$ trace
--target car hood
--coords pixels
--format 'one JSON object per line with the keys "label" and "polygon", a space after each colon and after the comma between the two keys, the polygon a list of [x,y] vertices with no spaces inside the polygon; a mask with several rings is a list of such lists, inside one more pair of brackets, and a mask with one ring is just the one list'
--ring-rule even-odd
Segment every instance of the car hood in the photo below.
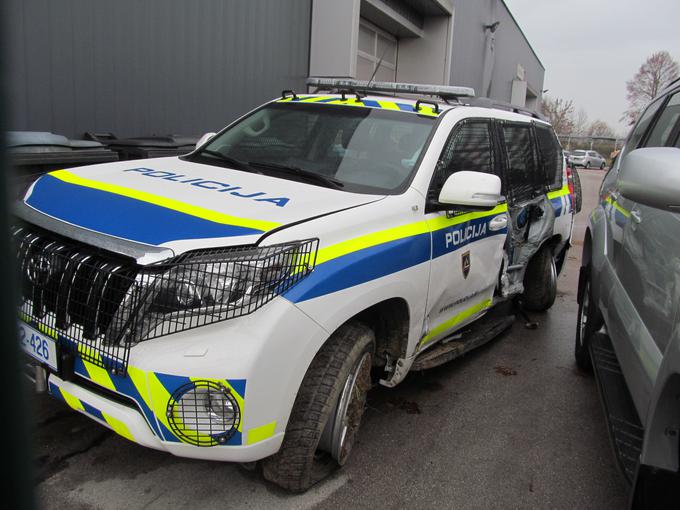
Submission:
{"label": "car hood", "polygon": [[41,177],[30,187],[23,200],[24,204],[35,211],[79,228],[151,247],[169,248],[176,254],[199,248],[254,244],[266,233],[290,224],[379,200],[383,196],[351,193],[299,182],[242,171],[191,162],[172,157],[111,163],[51,172]]}

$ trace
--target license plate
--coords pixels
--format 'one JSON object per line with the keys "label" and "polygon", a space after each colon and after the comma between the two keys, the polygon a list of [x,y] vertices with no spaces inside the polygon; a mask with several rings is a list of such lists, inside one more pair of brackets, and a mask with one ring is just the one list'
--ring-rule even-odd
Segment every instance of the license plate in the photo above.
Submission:
{"label": "license plate", "polygon": [[25,352],[37,360],[46,364],[56,371],[58,368],[56,343],[54,339],[26,324],[20,321],[18,324],[20,345]]}

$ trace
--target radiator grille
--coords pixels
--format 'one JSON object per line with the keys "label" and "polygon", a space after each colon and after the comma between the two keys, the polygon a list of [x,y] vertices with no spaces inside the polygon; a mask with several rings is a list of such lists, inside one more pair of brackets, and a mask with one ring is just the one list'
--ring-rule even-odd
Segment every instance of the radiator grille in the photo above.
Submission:
{"label": "radiator grille", "polygon": [[20,318],[58,340],[60,348],[96,365],[120,374],[126,374],[131,346],[142,341],[249,314],[290,288],[313,270],[318,244],[316,239],[263,247],[220,248],[186,253],[164,262],[140,267],[134,260],[88,246],[27,225],[18,225],[11,230],[21,285]]}
{"label": "radiator grille", "polygon": [[117,314],[126,295],[134,284],[138,273],[137,265],[129,259],[113,257],[108,253],[57,237],[28,226],[14,226],[11,231],[16,257],[21,290],[20,317],[58,339],[62,350],[71,350],[82,358],[99,366],[116,371],[124,370],[128,360],[129,345],[118,338],[107,334],[113,330],[121,332],[134,327],[135,314]]}

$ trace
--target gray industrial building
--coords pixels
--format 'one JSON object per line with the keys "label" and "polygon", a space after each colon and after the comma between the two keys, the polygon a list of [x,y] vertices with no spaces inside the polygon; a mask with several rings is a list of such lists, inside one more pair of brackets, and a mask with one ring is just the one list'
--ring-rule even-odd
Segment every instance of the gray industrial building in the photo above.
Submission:
{"label": "gray industrial building", "polygon": [[478,95],[531,108],[539,108],[545,69],[503,0],[199,0],[5,0],[5,32],[8,61],[9,130],[47,131],[78,138],[85,132],[112,132],[119,136],[179,133],[194,134],[217,130],[231,120],[287,89],[304,90],[307,75],[369,79],[375,72],[375,80],[472,86]]}

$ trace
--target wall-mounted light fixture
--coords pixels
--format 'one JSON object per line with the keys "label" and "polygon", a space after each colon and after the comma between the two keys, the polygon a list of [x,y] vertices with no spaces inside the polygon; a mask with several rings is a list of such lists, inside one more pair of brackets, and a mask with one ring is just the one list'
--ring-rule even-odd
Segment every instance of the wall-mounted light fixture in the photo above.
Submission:
{"label": "wall-mounted light fixture", "polygon": [[500,24],[500,21],[497,21],[493,23],[488,25],[484,25],[484,30],[490,30],[491,33],[495,33],[495,32]]}

